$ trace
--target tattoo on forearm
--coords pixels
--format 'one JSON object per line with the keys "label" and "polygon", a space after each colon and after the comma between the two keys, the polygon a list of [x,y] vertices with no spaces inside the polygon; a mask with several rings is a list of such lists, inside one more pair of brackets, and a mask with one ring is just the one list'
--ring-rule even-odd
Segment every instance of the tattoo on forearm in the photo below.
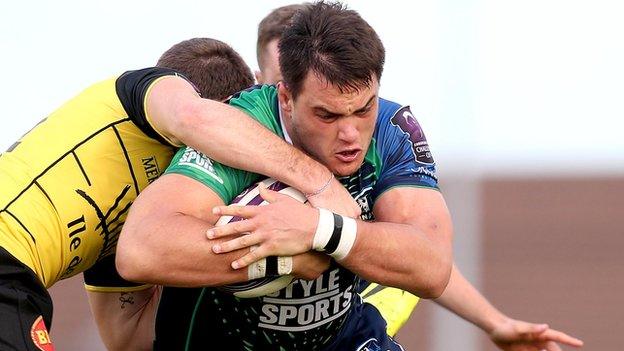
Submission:
{"label": "tattoo on forearm", "polygon": [[121,305],[120,304],[121,309],[123,309],[127,306],[124,305],[127,303],[131,305],[135,304],[134,303],[134,299],[133,294],[132,292],[124,292],[120,294],[119,300]]}

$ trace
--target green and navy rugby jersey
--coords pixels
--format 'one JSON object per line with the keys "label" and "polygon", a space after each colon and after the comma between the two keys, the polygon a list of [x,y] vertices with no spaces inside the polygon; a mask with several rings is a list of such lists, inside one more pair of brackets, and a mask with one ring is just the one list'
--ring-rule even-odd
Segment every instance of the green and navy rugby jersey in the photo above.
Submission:
{"label": "green and navy rugby jersey", "polygon": [[[208,331],[211,340],[217,339],[227,350],[344,350],[347,345],[364,345],[368,336],[361,333],[345,333],[345,330],[362,329],[356,326],[379,324],[381,331],[385,335],[385,323],[377,312],[376,317],[364,316],[362,309],[362,302],[355,290],[359,281],[355,274],[333,262],[329,269],[313,282],[297,278],[287,287],[273,294],[258,298],[244,299],[237,298],[216,288],[204,288],[195,307],[189,333],[188,346],[192,349],[204,349],[207,341],[204,337]],[[372,141],[360,169],[353,175],[340,179],[362,208],[362,220],[374,220],[372,210],[376,199],[384,192],[395,187],[423,187],[437,189],[435,166],[422,130],[408,108],[380,98],[378,116]],[[262,176],[222,165],[190,147],[183,147],[177,153],[165,173],[181,174],[192,178],[208,186],[220,196],[228,204],[247,187],[259,180]],[[273,132],[283,137],[276,87],[265,85],[253,87],[234,96],[229,103],[241,109]],[[379,318],[371,323],[370,318]]]}

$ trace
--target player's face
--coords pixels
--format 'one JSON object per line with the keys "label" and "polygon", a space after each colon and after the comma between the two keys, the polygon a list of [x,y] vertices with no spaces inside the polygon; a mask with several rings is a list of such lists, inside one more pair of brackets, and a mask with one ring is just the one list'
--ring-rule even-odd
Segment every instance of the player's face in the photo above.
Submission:
{"label": "player's face", "polygon": [[293,100],[288,90],[283,84],[279,84],[279,92],[280,104],[282,108],[284,124],[295,145],[325,165],[335,174],[339,176],[352,175],[360,167],[370,144],[376,121],[378,108],[378,80],[374,78],[369,87],[363,87],[357,91],[341,92],[339,88],[326,82],[312,73],[308,73],[299,95]]}
{"label": "player's face", "polygon": [[279,65],[279,59],[278,40],[276,39],[269,42],[265,49],[263,61],[264,61],[260,72],[256,72],[256,78],[259,84],[275,84],[282,79],[282,77]]}

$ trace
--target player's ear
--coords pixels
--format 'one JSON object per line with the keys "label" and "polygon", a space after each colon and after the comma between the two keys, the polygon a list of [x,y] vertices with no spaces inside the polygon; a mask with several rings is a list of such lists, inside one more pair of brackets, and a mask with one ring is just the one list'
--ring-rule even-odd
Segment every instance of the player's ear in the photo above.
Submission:
{"label": "player's ear", "polygon": [[277,82],[278,96],[280,105],[284,112],[290,114],[293,109],[293,101],[291,92],[283,81]]}
{"label": "player's ear", "polygon": [[254,74],[257,84],[264,84],[263,76],[261,71],[260,70],[256,70],[255,72],[254,70]]}

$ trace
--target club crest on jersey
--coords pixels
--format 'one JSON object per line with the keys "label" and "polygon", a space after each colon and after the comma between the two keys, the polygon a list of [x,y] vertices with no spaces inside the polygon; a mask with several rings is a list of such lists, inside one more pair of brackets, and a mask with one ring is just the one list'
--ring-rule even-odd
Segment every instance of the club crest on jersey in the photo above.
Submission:
{"label": "club crest on jersey", "polygon": [[372,203],[371,196],[371,189],[370,186],[363,191],[353,197],[360,208],[361,212],[360,219],[366,221],[374,221],[374,216],[372,212],[370,204]]}
{"label": "club crest on jersey", "polygon": [[211,161],[207,156],[200,152],[199,152],[192,148],[187,146],[183,154],[180,158],[177,163],[180,165],[190,166],[191,167],[199,170],[205,173],[216,180],[223,185],[224,181],[216,174],[215,170]]}
{"label": "club crest on jersey", "polygon": [[412,144],[412,148],[417,162],[428,165],[435,164],[432,156],[424,133],[420,125],[411,112],[408,106],[402,108],[392,117],[391,122],[394,125],[399,127],[403,133],[407,134]]}
{"label": "club crest on jersey", "polygon": [[35,321],[32,326],[30,332],[31,338],[34,344],[39,350],[46,351],[54,351],[54,347],[51,340],[47,329],[41,315]]}

